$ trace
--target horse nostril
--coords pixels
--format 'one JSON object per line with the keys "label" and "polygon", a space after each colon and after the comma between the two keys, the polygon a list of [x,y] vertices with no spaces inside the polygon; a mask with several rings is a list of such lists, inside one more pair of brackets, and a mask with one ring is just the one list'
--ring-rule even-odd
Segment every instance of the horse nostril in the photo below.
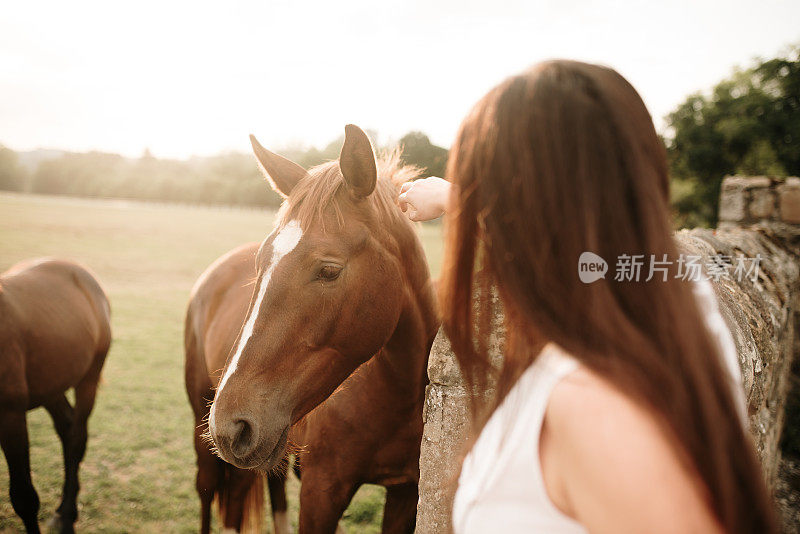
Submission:
{"label": "horse nostril", "polygon": [[252,450],[254,438],[253,426],[246,420],[240,419],[235,422],[235,434],[231,446],[232,451],[235,456],[240,459],[244,458]]}

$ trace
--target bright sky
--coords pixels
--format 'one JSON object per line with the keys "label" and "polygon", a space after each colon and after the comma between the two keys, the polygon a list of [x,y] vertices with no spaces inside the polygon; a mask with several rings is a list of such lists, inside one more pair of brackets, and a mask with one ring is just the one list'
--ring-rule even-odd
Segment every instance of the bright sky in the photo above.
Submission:
{"label": "bright sky", "polygon": [[709,88],[737,65],[747,66],[753,57],[776,55],[789,43],[800,43],[800,3],[796,0],[674,0],[670,1],[600,0],[487,1],[461,0],[266,1],[188,2],[171,0],[127,2],[92,1],[5,2],[0,19],[0,143],[15,149],[51,148],[112,151],[138,157],[147,146],[159,158],[214,154],[224,150],[249,151],[248,133],[255,133],[268,148],[307,143],[323,147],[351,122],[379,132],[382,141],[398,138],[409,130],[423,130],[437,143],[449,147],[460,122],[473,103],[496,83],[542,59],[564,57],[604,63],[617,69],[640,91],[657,123],[689,93]]}

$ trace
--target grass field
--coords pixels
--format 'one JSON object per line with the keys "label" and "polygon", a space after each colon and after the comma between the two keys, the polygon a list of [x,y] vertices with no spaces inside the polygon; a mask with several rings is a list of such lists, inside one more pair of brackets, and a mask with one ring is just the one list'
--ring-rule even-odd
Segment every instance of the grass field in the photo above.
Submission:
{"label": "grass field", "polygon": [[[53,255],[77,260],[97,273],[111,300],[114,339],[89,429],[88,451],[81,470],[80,516],[77,526],[80,532],[193,532],[199,527],[199,502],[194,489],[193,420],[184,389],[182,333],[184,313],[190,290],[198,275],[217,257],[240,243],[262,240],[270,231],[274,213],[255,210],[147,204],[130,202],[0,194],[0,273],[21,259]],[[28,413],[33,478],[41,500],[40,520],[45,522],[58,504],[63,476],[60,445],[46,411],[38,409]],[[382,487],[366,486],[359,491],[342,521],[348,532],[379,532],[383,497]],[[4,460],[0,464],[0,532],[17,532],[23,528],[8,501],[8,474]],[[438,273],[441,254],[440,226],[432,225],[419,228],[433,273]],[[291,519],[296,527],[298,482],[293,477],[289,483]]]}

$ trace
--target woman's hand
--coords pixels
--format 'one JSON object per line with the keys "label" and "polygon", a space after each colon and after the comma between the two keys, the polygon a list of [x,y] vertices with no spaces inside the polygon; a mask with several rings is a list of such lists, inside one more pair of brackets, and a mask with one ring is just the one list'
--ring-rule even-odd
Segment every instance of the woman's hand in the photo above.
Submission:
{"label": "woman's hand", "polygon": [[413,221],[426,221],[440,217],[445,212],[450,193],[451,183],[439,177],[429,177],[424,179],[420,179],[402,184],[398,201],[401,210]]}

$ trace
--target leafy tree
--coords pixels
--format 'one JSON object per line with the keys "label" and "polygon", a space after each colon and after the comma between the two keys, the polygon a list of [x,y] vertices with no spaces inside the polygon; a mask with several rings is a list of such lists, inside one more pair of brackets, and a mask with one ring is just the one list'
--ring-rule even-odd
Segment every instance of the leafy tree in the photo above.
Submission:
{"label": "leafy tree", "polygon": [[19,163],[17,154],[12,150],[0,145],[0,190],[17,191],[24,191],[27,177],[25,169]]}
{"label": "leafy tree", "polygon": [[32,190],[37,193],[95,197],[104,196],[109,192],[117,189],[117,182],[121,166],[125,165],[125,160],[120,155],[95,152],[87,153],[68,153],[58,158],[42,161],[37,168],[32,181]]}
{"label": "leafy tree", "polygon": [[399,143],[403,149],[402,154],[402,158],[405,163],[415,165],[425,170],[427,174],[441,177],[444,175],[448,154],[448,150],[431,143],[428,137],[421,132],[415,131],[409,133],[402,137]]}
{"label": "leafy tree", "polygon": [[735,71],[731,77],[718,83],[709,95],[692,94],[666,118],[670,136],[665,140],[673,179],[673,205],[679,225],[715,224],[721,179],[727,174],[736,174],[785,176],[800,174],[800,47],[794,47],[783,57],[760,61],[752,68]]}

